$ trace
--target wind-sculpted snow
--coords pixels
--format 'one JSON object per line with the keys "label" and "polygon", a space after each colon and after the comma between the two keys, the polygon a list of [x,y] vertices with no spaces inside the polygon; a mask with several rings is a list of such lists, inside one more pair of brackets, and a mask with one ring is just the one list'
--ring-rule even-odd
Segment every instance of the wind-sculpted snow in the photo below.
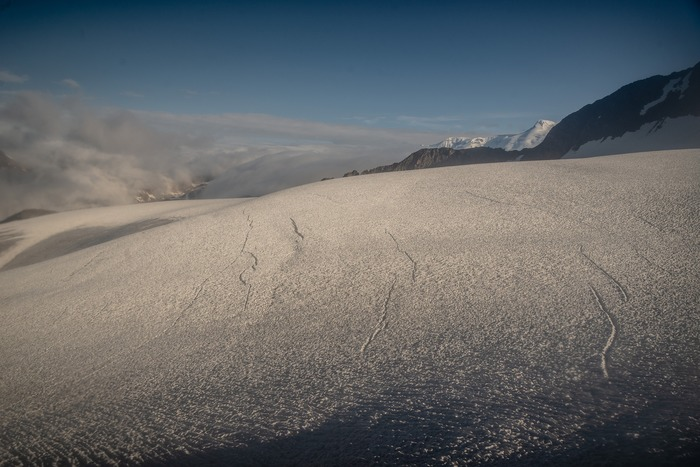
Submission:
{"label": "wind-sculpted snow", "polygon": [[614,341],[617,332],[617,328],[610,313],[603,304],[597,291],[590,285],[590,289],[595,298],[597,304],[602,313],[605,315],[611,326],[611,333],[603,349],[600,354],[601,356],[601,369],[605,378],[609,378],[609,375],[607,365],[607,355]]}
{"label": "wind-sculpted snow", "polygon": [[[374,175],[322,182],[247,200],[180,201],[59,213],[0,226],[0,351],[0,465],[88,464],[357,465],[378,464],[693,464],[700,454],[700,150],[687,150],[583,159],[477,165]],[[102,241],[83,244],[85,231],[96,232]],[[81,248],[66,247],[77,230]]]}

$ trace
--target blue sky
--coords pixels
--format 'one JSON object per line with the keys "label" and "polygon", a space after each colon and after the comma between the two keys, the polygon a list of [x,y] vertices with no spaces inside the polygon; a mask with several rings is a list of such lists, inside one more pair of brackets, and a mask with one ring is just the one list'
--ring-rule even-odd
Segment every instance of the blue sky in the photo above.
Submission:
{"label": "blue sky", "polygon": [[363,2],[245,2],[13,1],[3,0],[0,5],[0,70],[21,80],[1,83],[4,91],[27,89],[58,95],[76,93],[94,105],[179,114],[251,113],[322,122],[455,133],[504,133],[524,130],[541,117],[556,120],[634,80],[690,67],[700,59],[700,7],[698,1],[595,1],[583,3],[530,1],[432,2],[409,1]]}

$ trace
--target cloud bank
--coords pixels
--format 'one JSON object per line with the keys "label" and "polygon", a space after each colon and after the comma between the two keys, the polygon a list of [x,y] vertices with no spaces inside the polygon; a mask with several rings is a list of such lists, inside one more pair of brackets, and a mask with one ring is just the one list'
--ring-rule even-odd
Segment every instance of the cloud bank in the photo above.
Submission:
{"label": "cloud bank", "polygon": [[61,84],[68,87],[72,89],[79,89],[81,88],[80,84],[76,81],[72,79],[68,78],[61,80]]}
{"label": "cloud bank", "polygon": [[5,70],[0,70],[0,83],[23,83],[29,79],[27,76],[20,76]]}
{"label": "cloud bank", "polygon": [[[157,112],[134,112],[121,109],[96,109],[88,107],[77,97],[61,99],[34,92],[23,92],[0,104],[0,150],[26,168],[25,172],[0,168],[0,219],[26,208],[67,210],[86,207],[133,203],[140,192],[147,190],[157,195],[175,192],[200,181],[214,178],[225,172],[229,184],[224,191],[237,196],[256,196],[330,176],[339,176],[348,170],[384,164],[405,156],[421,145],[437,140],[443,135],[323,123],[257,114],[182,115]],[[216,193],[216,183],[209,192]]]}
{"label": "cloud bank", "polygon": [[36,93],[20,93],[0,108],[0,150],[26,168],[25,172],[2,170],[0,215],[4,216],[25,208],[65,210],[83,207],[130,203],[140,191],[146,189],[165,192],[192,181],[195,172],[187,165],[197,152],[204,147],[204,142],[190,137],[158,131],[142,123],[132,112],[118,111],[103,114],[87,107],[77,99],[56,100],[48,96]]}

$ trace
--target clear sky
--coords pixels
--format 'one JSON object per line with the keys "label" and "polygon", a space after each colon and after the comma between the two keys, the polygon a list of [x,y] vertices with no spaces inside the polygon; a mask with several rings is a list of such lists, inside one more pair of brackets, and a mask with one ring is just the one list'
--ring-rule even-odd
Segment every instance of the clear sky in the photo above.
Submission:
{"label": "clear sky", "polygon": [[190,1],[64,1],[0,0],[0,70],[17,79],[3,79],[2,90],[32,89],[58,95],[77,91],[94,105],[183,114],[254,113],[314,121],[461,133],[500,133],[524,130],[540,118],[557,120],[628,82],[689,67],[700,60],[700,2],[687,0],[635,1],[409,1],[298,2],[256,1],[242,2]]}
{"label": "clear sky", "polygon": [[635,80],[685,69],[700,61],[700,2],[695,0],[481,1],[258,1],[0,0],[0,150],[41,175],[41,183],[20,194],[15,186],[0,197],[17,201],[5,211],[27,206],[63,209],[90,205],[129,202],[143,186],[166,191],[176,185],[227,173],[242,195],[257,195],[326,177],[397,161],[424,145],[434,144],[449,136],[484,136],[522,132],[541,119],[559,119]]}

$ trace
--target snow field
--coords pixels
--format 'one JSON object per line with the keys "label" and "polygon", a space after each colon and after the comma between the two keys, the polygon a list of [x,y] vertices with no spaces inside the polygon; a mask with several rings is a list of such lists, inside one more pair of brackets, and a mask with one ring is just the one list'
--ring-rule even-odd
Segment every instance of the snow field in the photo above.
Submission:
{"label": "snow field", "polygon": [[0,256],[1,265],[57,234],[81,227],[106,227],[166,218],[175,221],[51,259],[0,272],[0,367],[0,463],[13,464],[54,462],[80,463],[209,462],[249,464],[310,463],[458,463],[629,460],[683,461],[700,446],[699,352],[700,252],[700,151],[688,150],[591,159],[468,166],[365,176],[306,185],[256,199],[173,202],[63,213],[2,226],[0,232],[24,237]]}

